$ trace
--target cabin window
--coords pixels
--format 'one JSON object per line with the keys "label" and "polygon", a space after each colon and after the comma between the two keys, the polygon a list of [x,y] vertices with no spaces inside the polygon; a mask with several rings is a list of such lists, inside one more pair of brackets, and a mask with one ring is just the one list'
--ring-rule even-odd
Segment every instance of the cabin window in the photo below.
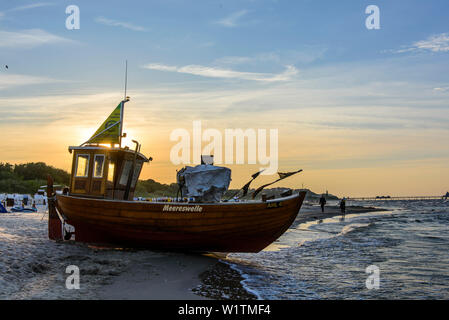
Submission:
{"label": "cabin window", "polygon": [[90,156],[86,154],[81,154],[77,156],[76,172],[75,176],[78,177],[86,177],[88,176],[88,172],[89,162]]}
{"label": "cabin window", "polygon": [[132,166],[132,161],[128,160],[126,160],[124,165],[121,177],[119,183],[121,185],[125,185],[126,187],[128,180],[129,176]]}
{"label": "cabin window", "polygon": [[109,182],[113,182],[114,178],[115,168],[115,163],[113,162],[109,162],[108,169],[108,175],[107,179]]}
{"label": "cabin window", "polygon": [[103,176],[103,171],[105,156],[103,155],[95,155],[94,166],[94,178],[102,178]]}
{"label": "cabin window", "polygon": [[133,177],[132,181],[131,188],[134,188],[136,185],[139,175],[141,168],[143,163],[141,161],[137,161],[139,162],[136,162],[135,171],[134,169]]}

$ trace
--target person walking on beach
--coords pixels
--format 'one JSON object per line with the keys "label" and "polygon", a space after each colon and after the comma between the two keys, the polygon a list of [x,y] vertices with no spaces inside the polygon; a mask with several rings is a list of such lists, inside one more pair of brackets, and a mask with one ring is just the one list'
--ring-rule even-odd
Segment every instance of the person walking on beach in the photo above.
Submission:
{"label": "person walking on beach", "polygon": [[340,203],[340,205],[341,213],[343,213],[344,215],[346,207],[345,198],[343,198]]}
{"label": "person walking on beach", "polygon": [[323,214],[324,212],[324,207],[326,203],[326,200],[324,194],[323,194],[320,199],[319,201],[321,208]]}

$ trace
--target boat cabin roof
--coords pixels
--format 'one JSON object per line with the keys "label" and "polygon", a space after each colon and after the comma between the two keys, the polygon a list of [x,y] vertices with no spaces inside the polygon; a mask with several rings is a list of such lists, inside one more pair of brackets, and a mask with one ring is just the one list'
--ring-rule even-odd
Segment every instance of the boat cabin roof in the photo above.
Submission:
{"label": "boat cabin roof", "polygon": [[[87,146],[69,146],[68,149],[71,154],[73,150],[98,150],[112,152],[123,152],[128,153],[134,155],[135,151],[128,148],[129,147],[122,148],[114,147],[110,147],[98,145],[94,145],[94,146],[89,145]],[[138,157],[142,159],[145,162],[149,162],[149,159],[141,153],[137,152]]]}

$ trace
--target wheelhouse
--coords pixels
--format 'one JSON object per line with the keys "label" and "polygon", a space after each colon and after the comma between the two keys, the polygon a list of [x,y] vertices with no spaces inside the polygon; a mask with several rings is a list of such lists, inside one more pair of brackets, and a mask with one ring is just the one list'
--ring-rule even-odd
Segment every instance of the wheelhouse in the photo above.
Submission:
{"label": "wheelhouse", "polygon": [[98,198],[122,200],[132,200],[133,198],[135,189],[143,164],[150,160],[139,152],[137,147],[135,151],[126,148],[116,148],[96,145],[94,146],[89,146],[69,147],[69,152],[73,154],[71,177],[69,191],[69,195],[79,195]]}

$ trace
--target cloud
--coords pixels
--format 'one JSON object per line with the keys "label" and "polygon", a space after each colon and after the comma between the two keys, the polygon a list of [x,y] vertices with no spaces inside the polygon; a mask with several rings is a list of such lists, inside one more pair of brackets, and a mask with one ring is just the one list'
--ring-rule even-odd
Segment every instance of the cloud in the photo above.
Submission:
{"label": "cloud", "polygon": [[206,42],[202,43],[198,46],[201,47],[206,48],[215,46],[215,42],[211,41]]}
{"label": "cloud", "polygon": [[0,90],[2,89],[19,86],[29,85],[42,84],[51,83],[62,82],[62,80],[53,79],[44,77],[40,77],[27,75],[18,74],[4,73],[0,73]]}
{"label": "cloud", "polygon": [[55,43],[76,43],[72,40],[57,36],[40,29],[28,29],[30,30],[25,30],[13,32],[9,31],[0,31],[0,48],[13,48],[17,47],[24,48],[28,48],[35,47],[41,45]]}
{"label": "cloud", "polygon": [[55,4],[52,3],[43,2],[39,3],[34,3],[32,4],[15,7],[11,9],[5,10],[10,12],[15,11],[21,11],[36,8],[46,6],[50,6]]}
{"label": "cloud", "polygon": [[131,30],[136,31],[144,32],[148,31],[146,28],[129,23],[110,19],[100,16],[95,19],[95,21],[99,23],[104,25],[116,27],[120,27]]}
{"label": "cloud", "polygon": [[[112,107],[112,102],[108,107],[108,100],[115,103],[119,98],[116,93],[105,92],[98,94],[82,94],[74,95],[65,93],[53,95],[36,95],[16,97],[0,97],[0,125],[11,125],[15,126],[21,123],[26,123],[30,125],[39,125],[52,123],[59,120],[65,119],[65,127],[79,123],[79,113],[81,112],[87,117],[82,122],[96,126],[101,119],[96,118],[102,111],[105,115]],[[26,76],[22,77],[28,77],[28,82],[32,83],[55,82],[62,82],[59,80]],[[0,76],[0,88],[3,81]],[[87,106],[89,106],[95,105],[94,109]],[[23,79],[19,81],[23,84]]]}
{"label": "cloud", "polygon": [[55,5],[52,3],[43,2],[39,3],[35,3],[27,5],[20,6],[5,10],[4,12],[0,12],[0,20],[5,17],[5,12],[9,12],[22,11],[36,8],[41,7]]}
{"label": "cloud", "polygon": [[179,68],[175,66],[171,66],[160,64],[148,64],[144,66],[144,68],[153,70],[164,71],[177,72],[181,72]]}
{"label": "cloud", "polygon": [[435,35],[429,36],[427,39],[415,42],[410,46],[399,50],[393,51],[394,53],[417,52],[421,51],[421,52],[425,51],[436,52],[449,52],[449,33],[442,33]]}
{"label": "cloud", "polygon": [[45,112],[39,111],[27,111],[23,112],[19,111],[12,111],[8,110],[4,113],[0,108],[0,124],[5,125],[9,125],[14,123],[14,125],[23,124],[34,125],[37,123],[39,124],[52,122],[63,119],[65,118],[61,115],[50,111]]}
{"label": "cloud", "polygon": [[439,92],[447,92],[449,91],[449,87],[437,87],[432,89],[434,90],[432,91]]}
{"label": "cloud", "polygon": [[255,60],[253,57],[239,56],[224,56],[226,57],[219,58],[214,61],[217,63],[222,64],[233,65],[244,64],[252,62]]}
{"label": "cloud", "polygon": [[236,79],[249,80],[267,82],[287,81],[292,79],[300,72],[293,66],[287,66],[284,72],[277,74],[265,73],[243,72],[226,69],[196,65],[189,65],[181,67],[164,65],[162,64],[148,64],[142,67],[147,69],[181,73],[213,78]]}
{"label": "cloud", "polygon": [[221,65],[258,64],[262,64],[271,63],[283,65],[295,65],[299,63],[304,64],[309,64],[314,62],[323,58],[328,49],[322,46],[317,46],[304,45],[300,49],[296,50],[276,51],[259,53],[251,56],[226,56],[215,60],[214,63]]}
{"label": "cloud", "polygon": [[237,26],[237,22],[239,19],[247,14],[247,12],[246,10],[242,10],[233,13],[226,17],[215,22],[216,23],[221,25],[225,27],[235,27]]}

